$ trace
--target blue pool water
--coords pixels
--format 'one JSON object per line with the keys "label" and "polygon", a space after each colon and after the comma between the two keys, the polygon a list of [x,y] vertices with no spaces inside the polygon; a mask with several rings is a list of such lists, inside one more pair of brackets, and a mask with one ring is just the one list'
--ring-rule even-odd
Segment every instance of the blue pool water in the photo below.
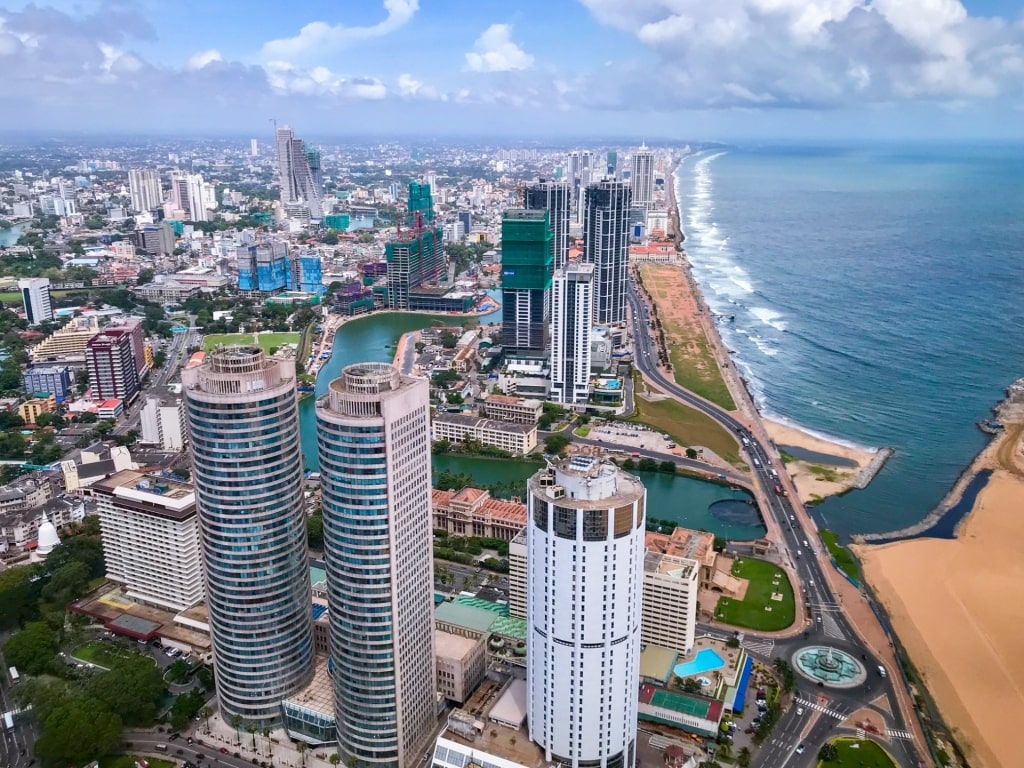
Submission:
{"label": "blue pool water", "polygon": [[674,669],[674,674],[680,678],[685,678],[691,676],[716,670],[724,666],[725,662],[714,649],[706,648],[698,651],[693,660],[689,662],[678,664]]}

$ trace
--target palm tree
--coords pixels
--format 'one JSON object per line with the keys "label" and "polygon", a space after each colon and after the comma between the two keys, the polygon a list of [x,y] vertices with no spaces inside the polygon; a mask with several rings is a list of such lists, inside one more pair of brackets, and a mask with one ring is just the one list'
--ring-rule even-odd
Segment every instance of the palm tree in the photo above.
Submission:
{"label": "palm tree", "polygon": [[300,741],[297,745],[296,748],[299,753],[302,760],[302,765],[305,766],[306,761],[306,757],[305,757],[308,746],[305,742]]}
{"label": "palm tree", "polygon": [[242,723],[242,718],[239,714],[235,714],[230,718],[230,723],[236,732],[236,741],[237,745],[241,744],[240,738],[240,734],[239,730]]}
{"label": "palm tree", "polygon": [[204,706],[200,712],[205,721],[206,733],[209,734],[209,720],[213,713],[213,711],[209,706]]}
{"label": "palm tree", "polygon": [[747,747],[742,747],[738,754],[736,762],[739,768],[749,768],[752,758],[751,750]]}
{"label": "palm tree", "polygon": [[271,755],[271,746],[270,735],[272,731],[270,727],[264,727],[262,730],[262,734],[265,740],[267,748],[267,756],[270,757]]}
{"label": "palm tree", "polygon": [[341,761],[341,756],[336,752],[330,755],[329,761],[333,766],[337,766]]}
{"label": "palm tree", "polygon": [[256,753],[256,740],[255,735],[258,730],[258,728],[255,723],[249,723],[246,728],[247,732],[252,736],[252,748],[254,753]]}

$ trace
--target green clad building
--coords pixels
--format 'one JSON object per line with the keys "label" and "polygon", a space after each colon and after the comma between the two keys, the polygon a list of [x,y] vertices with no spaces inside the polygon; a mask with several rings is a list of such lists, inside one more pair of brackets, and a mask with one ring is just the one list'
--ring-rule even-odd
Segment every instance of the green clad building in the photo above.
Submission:
{"label": "green clad building", "polygon": [[510,209],[505,211],[502,223],[502,272],[503,318],[502,343],[507,353],[522,357],[543,356],[547,347],[551,289],[554,258],[549,214],[547,210]]}

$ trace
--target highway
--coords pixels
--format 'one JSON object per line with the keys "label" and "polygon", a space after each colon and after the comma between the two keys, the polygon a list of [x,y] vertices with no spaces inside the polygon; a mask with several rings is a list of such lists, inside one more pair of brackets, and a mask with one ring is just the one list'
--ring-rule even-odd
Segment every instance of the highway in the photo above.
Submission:
{"label": "highway", "polygon": [[[834,714],[828,715],[806,705],[802,717],[796,714],[797,707],[793,706],[782,717],[769,740],[755,754],[754,767],[775,768],[817,765],[817,752],[841,718],[885,693],[894,723],[893,730],[901,733],[911,730],[903,717],[894,688],[899,671],[892,669],[884,679],[878,671],[880,662],[864,644],[848,620],[823,571],[817,555],[820,543],[813,533],[809,535],[802,529],[803,511],[795,509],[793,499],[775,493],[777,469],[783,465],[774,448],[768,450],[730,413],[682,388],[664,375],[657,365],[657,353],[651,336],[649,311],[631,278],[627,297],[632,314],[635,364],[638,370],[658,387],[712,418],[746,443],[744,449],[753,467],[752,475],[766,503],[763,513],[773,517],[783,535],[778,544],[782,561],[790,565],[798,580],[795,589],[802,588],[807,617],[804,634],[790,640],[771,639],[774,646],[773,655],[789,659],[798,648],[813,644],[828,645],[847,652],[867,667],[867,681],[853,689],[820,688],[798,674],[793,696],[817,704]],[[889,745],[890,752],[907,768],[919,765],[919,757],[912,741],[906,738],[894,738]],[[795,749],[802,742],[808,746],[802,755],[796,754]],[[820,694],[828,699],[827,704],[818,704]],[[748,639],[758,639],[754,633],[746,633]]]}
{"label": "highway", "polygon": [[[0,742],[0,763],[8,768],[25,768],[37,762],[32,752],[32,748],[38,736],[38,726],[31,713],[14,715],[14,731],[9,733],[5,729]],[[18,706],[14,699],[11,683],[7,673],[8,667],[5,660],[0,656],[0,703],[0,714],[15,710]],[[3,633],[0,637],[0,645],[7,638],[8,633]]]}

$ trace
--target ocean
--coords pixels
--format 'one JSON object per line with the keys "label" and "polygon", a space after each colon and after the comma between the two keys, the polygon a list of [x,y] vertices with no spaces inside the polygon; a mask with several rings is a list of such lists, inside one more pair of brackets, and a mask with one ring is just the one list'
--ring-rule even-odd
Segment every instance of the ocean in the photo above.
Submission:
{"label": "ocean", "polygon": [[943,497],[988,439],[975,427],[1024,367],[1024,146],[921,146],[725,148],[688,157],[674,175],[688,255],[709,306],[719,315],[722,335],[764,415],[852,444],[895,448],[895,455],[867,489],[824,501],[814,512],[824,524],[846,534],[892,530],[921,520]]}

